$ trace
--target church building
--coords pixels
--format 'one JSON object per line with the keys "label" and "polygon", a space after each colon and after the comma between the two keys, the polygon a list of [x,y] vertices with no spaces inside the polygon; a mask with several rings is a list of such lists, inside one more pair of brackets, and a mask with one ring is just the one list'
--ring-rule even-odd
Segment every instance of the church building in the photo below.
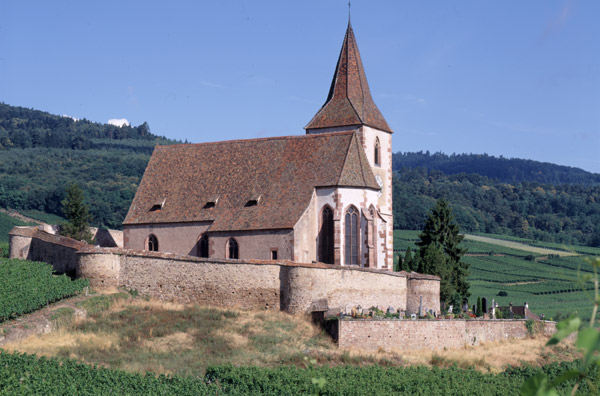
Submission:
{"label": "church building", "polygon": [[352,27],[348,25],[327,99],[306,127],[304,135],[193,144],[159,146],[155,148],[123,225],[125,248],[166,252],[210,258],[274,260],[289,260],[302,263],[319,262],[335,265],[367,267],[391,270],[393,265],[392,168],[392,131],[372,99]]}

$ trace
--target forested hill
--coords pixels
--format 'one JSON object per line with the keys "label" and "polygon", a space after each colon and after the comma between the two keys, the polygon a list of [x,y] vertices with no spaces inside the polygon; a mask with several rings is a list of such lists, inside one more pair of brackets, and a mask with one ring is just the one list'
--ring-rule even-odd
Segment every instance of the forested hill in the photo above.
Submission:
{"label": "forested hill", "polygon": [[421,229],[429,211],[439,197],[449,201],[462,232],[478,232],[513,235],[548,242],[554,242],[567,245],[584,245],[600,247],[600,185],[566,184],[554,185],[534,182],[504,183],[480,175],[462,173],[454,175],[447,175],[440,171],[421,168],[411,169],[405,168],[395,174],[393,182],[394,227],[402,229]]}
{"label": "forested hill", "polygon": [[[135,127],[125,125],[121,127],[113,125],[92,122],[85,119],[77,120],[67,116],[60,116],[37,110],[0,103],[0,150],[7,150],[15,148],[30,148],[34,147],[61,148],[84,150],[97,148],[114,147],[118,146],[118,141],[127,140],[140,140],[146,142],[163,142],[167,140],[163,137],[153,135],[150,131],[149,125],[145,122],[139,126]],[[139,151],[150,152],[154,144],[135,145]]]}
{"label": "forested hill", "polygon": [[457,154],[447,155],[439,152],[432,154],[428,152],[400,152],[393,154],[393,170],[398,171],[404,168],[412,169],[422,168],[439,170],[446,174],[451,175],[463,173],[472,174],[477,174],[506,183],[533,182],[548,184],[571,184],[600,185],[600,174],[588,172],[578,168],[531,160],[490,156],[486,154]]}
{"label": "forested hill", "polygon": [[144,123],[136,127],[126,126],[121,127],[84,120],[75,121],[69,117],[54,115],[44,112],[0,103],[0,207],[21,210],[36,210],[62,216],[61,204],[67,185],[77,182],[83,189],[93,217],[93,225],[120,228],[155,144],[166,144],[174,142],[151,133],[148,124]]}

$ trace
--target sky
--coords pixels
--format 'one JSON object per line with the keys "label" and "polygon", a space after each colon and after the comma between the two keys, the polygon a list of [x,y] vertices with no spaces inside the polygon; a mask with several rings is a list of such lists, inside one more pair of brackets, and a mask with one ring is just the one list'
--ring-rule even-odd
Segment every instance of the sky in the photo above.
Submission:
{"label": "sky", "polygon": [[[136,126],[146,121],[154,134],[195,143],[235,139],[304,134],[304,128],[326,99],[348,21],[348,0],[260,1],[59,1],[1,0],[0,5],[0,102],[98,122],[124,119]],[[374,101],[393,130],[393,152],[422,151],[453,153],[473,153],[530,159],[578,167],[600,174],[600,2],[592,0],[421,1],[353,0],[351,7],[351,20]]]}

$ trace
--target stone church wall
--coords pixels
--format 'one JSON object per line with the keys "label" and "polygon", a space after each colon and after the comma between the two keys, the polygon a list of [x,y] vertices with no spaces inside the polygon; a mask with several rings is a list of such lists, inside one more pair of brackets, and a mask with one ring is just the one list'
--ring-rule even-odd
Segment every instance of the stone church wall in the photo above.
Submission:
{"label": "stone church wall", "polygon": [[[528,334],[525,324],[526,320],[474,320],[453,319],[449,320],[344,320],[338,321],[338,345],[342,348],[357,348],[375,351],[381,349],[389,351],[401,351],[425,349],[459,348],[470,345],[478,345],[483,342],[496,341],[513,338],[526,338]],[[540,322],[543,326],[542,333],[549,336],[556,331],[556,322]]]}

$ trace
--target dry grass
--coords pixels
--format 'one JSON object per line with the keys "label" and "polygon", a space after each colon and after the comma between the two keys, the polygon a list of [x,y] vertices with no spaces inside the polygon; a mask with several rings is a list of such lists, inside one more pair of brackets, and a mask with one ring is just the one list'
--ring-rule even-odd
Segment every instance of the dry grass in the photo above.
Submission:
{"label": "dry grass", "polygon": [[463,348],[446,349],[433,351],[429,350],[422,350],[403,352],[403,357],[408,364],[446,367],[454,365],[463,368],[471,367],[484,372],[500,372],[508,366],[518,366],[526,363],[534,366],[547,364],[555,361],[572,360],[580,356],[573,345],[568,343],[558,347],[546,347],[547,337],[539,336],[535,338],[514,339],[483,343],[478,346],[467,346]]}
{"label": "dry grass", "polygon": [[108,296],[109,306],[102,299],[91,305],[95,311],[86,317],[78,317],[50,333],[31,337],[17,343],[7,344],[5,349],[43,355],[75,358],[85,362],[132,371],[190,375],[202,375],[207,366],[219,364],[274,366],[290,364],[304,366],[308,359],[315,360],[316,364],[331,365],[349,364],[354,365],[378,364],[387,365],[422,365],[474,367],[482,371],[501,371],[506,365],[518,365],[522,363],[543,364],[562,359],[576,358],[573,347],[560,349],[544,347],[545,339],[541,338],[487,343],[480,346],[438,351],[400,351],[368,353],[358,350],[343,351],[338,349],[330,338],[306,316],[289,314],[275,311],[241,311],[179,304],[139,298],[124,298],[121,293],[119,298]]}

